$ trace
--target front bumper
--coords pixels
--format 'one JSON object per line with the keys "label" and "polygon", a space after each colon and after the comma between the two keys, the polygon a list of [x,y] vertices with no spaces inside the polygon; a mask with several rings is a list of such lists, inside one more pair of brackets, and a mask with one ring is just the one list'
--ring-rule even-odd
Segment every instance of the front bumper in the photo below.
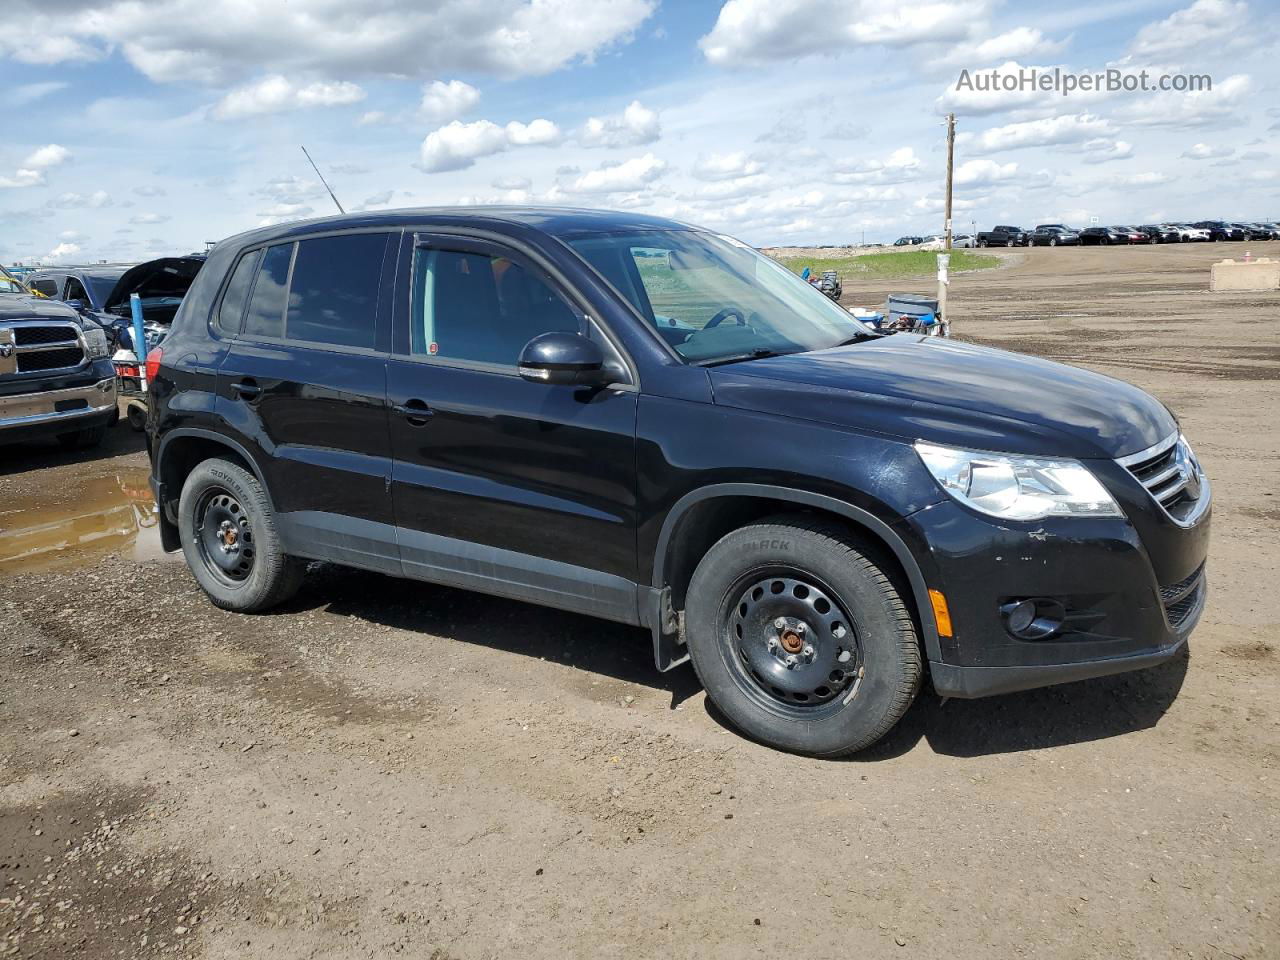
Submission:
{"label": "front bumper", "polygon": [[0,442],[24,440],[33,436],[52,435],[114,421],[118,415],[115,379],[110,377],[79,385],[35,392],[0,395]]}
{"label": "front bumper", "polygon": [[[896,525],[919,559],[927,584],[946,595],[954,636],[940,638],[938,655],[931,654],[930,670],[935,689],[940,695],[967,698],[1016,691],[1154,666],[1179,654],[1203,612],[1207,595],[1205,567],[1208,539],[1208,515],[1192,529],[1147,530],[1154,521],[1145,516],[1139,526],[1120,518],[1072,518],[1033,524],[1000,523],[981,517],[953,502],[942,502],[915,513]],[[1060,601],[1067,614],[1062,630],[1044,640],[1021,640],[1007,631],[999,609],[1008,601],[1040,597]],[[1160,552],[1151,556],[1147,543]]]}

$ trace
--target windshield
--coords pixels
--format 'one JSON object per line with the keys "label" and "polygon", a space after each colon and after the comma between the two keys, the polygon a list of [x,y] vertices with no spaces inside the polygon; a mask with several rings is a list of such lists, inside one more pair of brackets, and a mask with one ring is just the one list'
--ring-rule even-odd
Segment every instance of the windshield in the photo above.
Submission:
{"label": "windshield", "polygon": [[700,363],[823,349],[872,332],[868,328],[789,270],[737,240],[692,230],[660,230],[583,236],[566,241],[606,278],[683,359]]}

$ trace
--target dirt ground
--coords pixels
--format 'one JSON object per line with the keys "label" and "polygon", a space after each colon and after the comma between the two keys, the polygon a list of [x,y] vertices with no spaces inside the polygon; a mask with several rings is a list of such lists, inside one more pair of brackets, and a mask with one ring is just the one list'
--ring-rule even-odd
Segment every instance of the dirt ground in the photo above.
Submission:
{"label": "dirt ground", "polygon": [[[0,463],[0,956],[277,958],[858,957],[1264,958],[1280,956],[1280,606],[1277,599],[1280,505],[1280,294],[1208,294],[1208,264],[1239,245],[998,251],[1006,267],[954,278],[951,308],[957,334],[1132,379],[1178,411],[1215,487],[1210,606],[1185,658],[1145,672],[979,701],[941,701],[926,689],[888,741],[848,762],[824,762],[775,753],[726,730],[687,669],[656,675],[645,632],[530,606],[323,566],[287,610],[252,618],[220,612],[205,601],[181,562],[158,554],[139,437],[121,425],[101,451],[73,456],[49,447],[5,448]],[[845,300],[872,305],[887,294],[848,277]]]}

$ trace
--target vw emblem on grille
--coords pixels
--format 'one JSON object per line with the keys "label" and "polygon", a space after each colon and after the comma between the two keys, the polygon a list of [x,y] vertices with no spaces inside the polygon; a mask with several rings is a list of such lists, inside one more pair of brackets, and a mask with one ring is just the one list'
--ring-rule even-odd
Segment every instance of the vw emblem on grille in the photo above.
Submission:
{"label": "vw emblem on grille", "polygon": [[6,359],[12,356],[15,350],[14,344],[5,342],[0,344],[0,359]]}

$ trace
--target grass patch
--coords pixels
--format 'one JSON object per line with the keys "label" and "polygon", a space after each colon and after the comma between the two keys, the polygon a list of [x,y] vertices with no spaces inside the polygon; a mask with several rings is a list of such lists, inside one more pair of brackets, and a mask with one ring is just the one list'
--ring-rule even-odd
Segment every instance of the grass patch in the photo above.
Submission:
{"label": "grass patch", "polygon": [[[799,275],[806,266],[819,273],[828,270],[835,270],[844,278],[863,276],[874,278],[899,278],[935,275],[937,268],[936,253],[927,251],[908,251],[870,254],[850,257],[820,258],[788,257],[778,261]],[[1001,261],[998,257],[973,253],[967,250],[952,250],[950,268],[951,272],[989,269],[998,266]]]}

